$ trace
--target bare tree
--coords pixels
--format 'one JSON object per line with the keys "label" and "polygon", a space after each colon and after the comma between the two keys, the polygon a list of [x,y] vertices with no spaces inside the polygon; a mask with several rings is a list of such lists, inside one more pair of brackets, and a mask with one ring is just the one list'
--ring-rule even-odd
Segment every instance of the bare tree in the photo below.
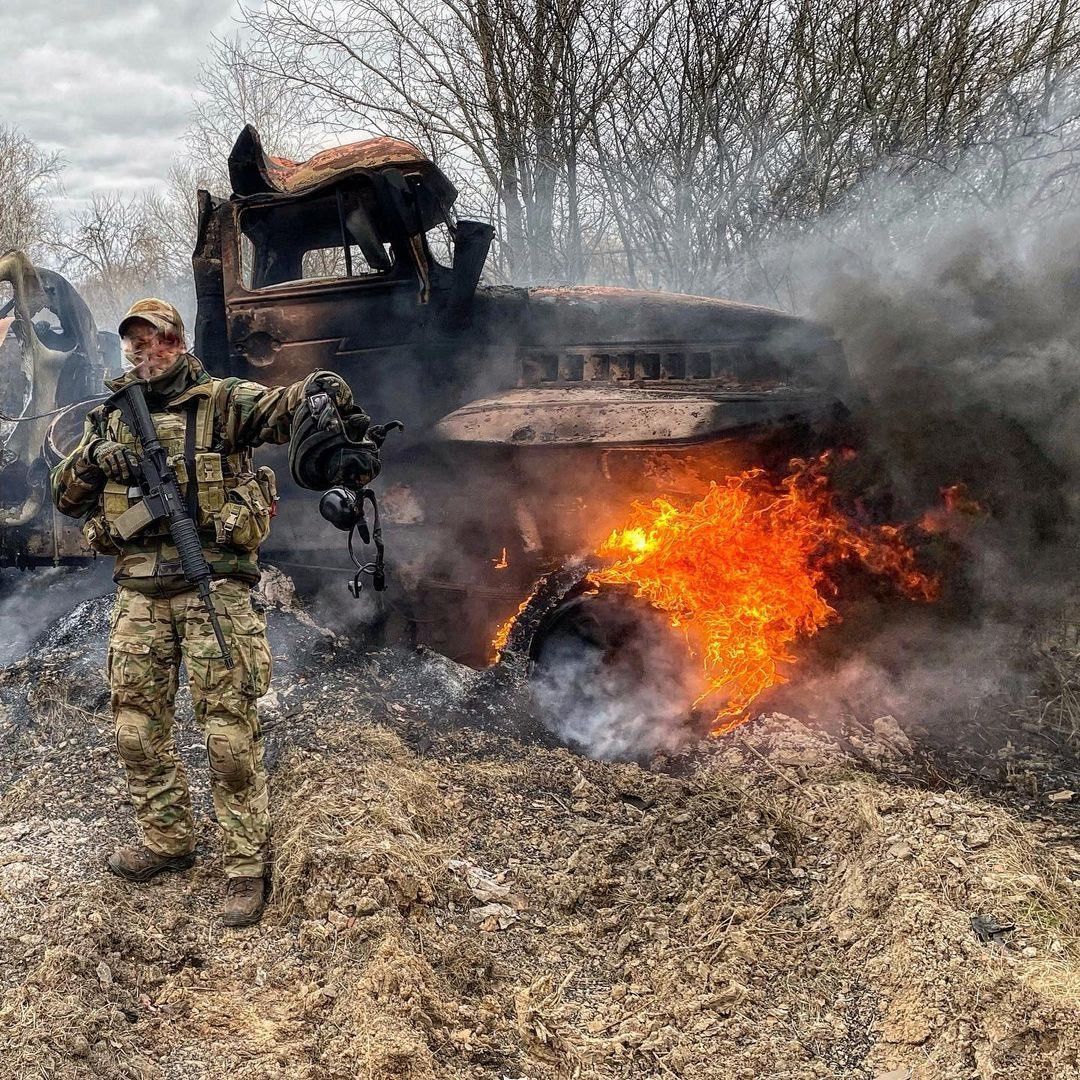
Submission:
{"label": "bare tree", "polygon": [[146,219],[152,223],[167,253],[167,260],[177,273],[189,272],[191,255],[195,245],[198,225],[197,193],[199,189],[208,189],[220,194],[228,189],[226,184],[223,188],[219,173],[208,163],[204,164],[190,155],[177,157],[170,167],[164,188],[144,196]]}
{"label": "bare tree", "polygon": [[[512,0],[421,0],[417,3],[360,0],[334,5],[315,0],[270,0],[264,7],[245,11],[255,44],[250,55],[258,71],[305,93],[315,116],[327,127],[362,129],[412,138],[435,157],[451,163],[455,177],[464,179],[464,208],[492,209],[503,239],[499,257],[508,274],[538,281],[558,272],[580,273],[580,190],[577,148],[592,117],[600,110],[636,50],[648,39],[666,6],[666,0],[625,5],[615,0],[542,0],[536,4]],[[569,226],[570,241],[556,229],[560,202]]]}
{"label": "bare tree", "polygon": [[742,290],[747,258],[781,236],[806,228],[818,230],[854,213],[903,213],[904,199],[880,199],[883,181],[903,186],[910,211],[942,199],[988,205],[1027,192],[1033,201],[1045,196],[1045,179],[1052,174],[1056,200],[1079,178],[1080,100],[1076,93],[1077,7],[1067,0],[1051,9],[933,0],[915,5],[875,0],[794,0],[782,6],[751,0],[727,6],[684,0],[675,19],[642,52],[589,144],[613,214],[629,278],[639,281],[638,264],[649,266],[655,282],[693,291]]}
{"label": "bare tree", "polygon": [[0,253],[13,249],[23,250],[33,258],[39,256],[44,246],[54,239],[56,226],[51,200],[57,190],[61,165],[59,154],[44,152],[15,126],[0,125]]}
{"label": "bare tree", "polygon": [[178,266],[167,237],[163,236],[154,198],[146,196],[125,198],[117,193],[95,196],[88,207],[77,215],[69,234],[58,242],[57,247],[63,254],[63,270],[72,276],[102,326],[114,326],[135,299],[152,294],[167,294],[183,310],[189,308],[193,290],[188,268]]}
{"label": "bare tree", "polygon": [[167,293],[189,319],[195,313],[190,261],[198,228],[197,192],[201,187],[220,195],[230,192],[227,162],[230,149],[245,123],[254,123],[272,153],[298,157],[318,145],[318,136],[303,118],[303,101],[287,87],[260,74],[246,61],[243,45],[236,39],[215,39],[210,57],[200,70],[183,152],[172,162],[164,187],[129,199],[115,193],[96,197],[58,244],[66,268],[79,278],[80,286],[105,326],[136,296],[157,290]]}
{"label": "bare tree", "polygon": [[592,0],[269,0],[244,11],[250,43],[221,56],[224,86],[257,86],[246,109],[270,87],[319,130],[397,134],[414,140],[440,161],[462,188],[461,208],[493,217],[501,233],[492,269],[517,281],[596,280],[702,292],[759,290],[760,253],[794,232],[831,229],[840,216],[880,214],[882,180],[904,187],[905,198],[889,200],[890,212],[944,203],[990,206],[1026,198],[1034,214],[1056,210],[1080,196],[1080,0],[1006,4],[985,0],[732,0]]}
{"label": "bare tree", "polygon": [[307,95],[295,86],[261,72],[240,37],[214,39],[208,60],[200,67],[191,118],[187,129],[184,168],[206,186],[221,192],[228,192],[227,157],[244,124],[253,124],[258,130],[269,152],[282,156],[299,158],[316,149],[318,135],[307,115]]}

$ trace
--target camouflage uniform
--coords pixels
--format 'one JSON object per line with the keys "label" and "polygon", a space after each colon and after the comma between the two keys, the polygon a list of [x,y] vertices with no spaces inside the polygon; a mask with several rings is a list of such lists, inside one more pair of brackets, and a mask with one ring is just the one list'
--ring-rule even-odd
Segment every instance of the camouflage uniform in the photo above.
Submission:
{"label": "camouflage uniform", "polygon": [[[118,585],[107,662],[117,745],[146,847],[159,856],[181,855],[192,850],[194,839],[187,779],[172,736],[173,711],[181,659],[186,666],[196,719],[204,733],[216,815],[225,837],[225,870],[228,877],[255,877],[263,874],[270,830],[267,787],[256,701],[269,687],[271,662],[264,617],[251,606],[251,586],[258,582],[257,545],[267,536],[275,491],[270,470],[253,473],[250,450],[259,444],[288,442],[293,414],[303,397],[306,380],[283,387],[266,387],[250,381],[211,378],[196,357],[185,353],[170,369],[147,384],[147,400],[156,429],[178,473],[185,498],[190,477],[197,478],[192,499],[205,555],[213,573],[212,599],[235,664],[230,672],[220,655],[209,617],[183,573],[166,527],[159,523],[124,536],[122,514],[139,501],[137,490],[109,481],[94,461],[93,449],[100,440],[114,440],[137,451],[137,443],[116,412],[90,411],[80,444],[51,471],[52,496],[61,513],[86,519],[83,530],[96,550],[116,554],[114,578]],[[106,384],[114,391],[135,375],[131,373]],[[352,401],[348,388],[342,385],[341,400]]]}

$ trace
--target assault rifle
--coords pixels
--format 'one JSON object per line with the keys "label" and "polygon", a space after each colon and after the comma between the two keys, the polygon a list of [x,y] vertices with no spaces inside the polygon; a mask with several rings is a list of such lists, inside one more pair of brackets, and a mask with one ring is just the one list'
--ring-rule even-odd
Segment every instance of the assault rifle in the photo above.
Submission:
{"label": "assault rifle", "polygon": [[[211,596],[210,584],[212,575],[198,536],[196,524],[181,494],[175,470],[168,462],[166,450],[160,441],[146,402],[141,381],[132,381],[110,396],[105,405],[107,410],[118,409],[130,432],[135,433],[144,455],[133,463],[134,478],[142,493],[142,499],[122,514],[114,524],[121,536],[127,538],[154,522],[166,519],[172,541],[177,550],[185,578],[195,586],[212,625],[224,661],[228,669],[233,668],[233,659],[227,646]],[[189,490],[195,483],[195,476],[188,476]]]}

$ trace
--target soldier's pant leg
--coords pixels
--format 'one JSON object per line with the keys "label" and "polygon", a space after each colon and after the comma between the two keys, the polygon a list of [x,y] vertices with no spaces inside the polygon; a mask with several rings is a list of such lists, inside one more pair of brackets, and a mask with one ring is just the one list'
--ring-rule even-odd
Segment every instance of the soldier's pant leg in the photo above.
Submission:
{"label": "soldier's pant leg", "polygon": [[224,864],[227,877],[260,876],[265,870],[270,832],[269,801],[256,699],[269,688],[271,662],[264,617],[252,609],[249,586],[229,579],[218,584],[211,595],[235,665],[231,671],[225,666],[208,616],[196,594],[185,594],[176,613],[178,627],[182,619],[181,647],[188,672],[195,715],[205,735],[215,813],[224,834]]}
{"label": "soldier's pant leg", "polygon": [[145,845],[159,855],[185,854],[194,848],[194,835],[187,777],[173,738],[173,711],[178,682],[179,646],[173,632],[168,601],[156,600],[120,586],[115,604],[107,658],[107,676],[109,680],[117,750],[127,775],[129,791]]}

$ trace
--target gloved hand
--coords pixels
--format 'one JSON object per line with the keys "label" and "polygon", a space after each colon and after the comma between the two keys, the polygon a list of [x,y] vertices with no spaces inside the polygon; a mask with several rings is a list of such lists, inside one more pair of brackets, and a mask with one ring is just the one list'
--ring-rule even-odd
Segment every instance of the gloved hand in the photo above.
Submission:
{"label": "gloved hand", "polygon": [[93,462],[100,467],[109,479],[119,483],[131,483],[135,477],[136,458],[128,448],[117,442],[110,440],[102,440],[94,445],[91,455]]}
{"label": "gloved hand", "polygon": [[339,375],[333,372],[323,370],[316,372],[309,377],[307,390],[308,394],[317,389],[327,393],[339,406],[351,404],[352,400],[352,392],[347,382]]}
{"label": "gloved hand", "polygon": [[345,435],[350,441],[357,443],[364,440],[371,423],[371,419],[363,409],[356,405],[352,405],[341,411]]}
{"label": "gloved hand", "polygon": [[376,448],[381,448],[388,434],[393,431],[405,431],[405,424],[399,420],[392,420],[385,423],[372,425],[369,426],[366,432],[366,437],[375,444]]}

